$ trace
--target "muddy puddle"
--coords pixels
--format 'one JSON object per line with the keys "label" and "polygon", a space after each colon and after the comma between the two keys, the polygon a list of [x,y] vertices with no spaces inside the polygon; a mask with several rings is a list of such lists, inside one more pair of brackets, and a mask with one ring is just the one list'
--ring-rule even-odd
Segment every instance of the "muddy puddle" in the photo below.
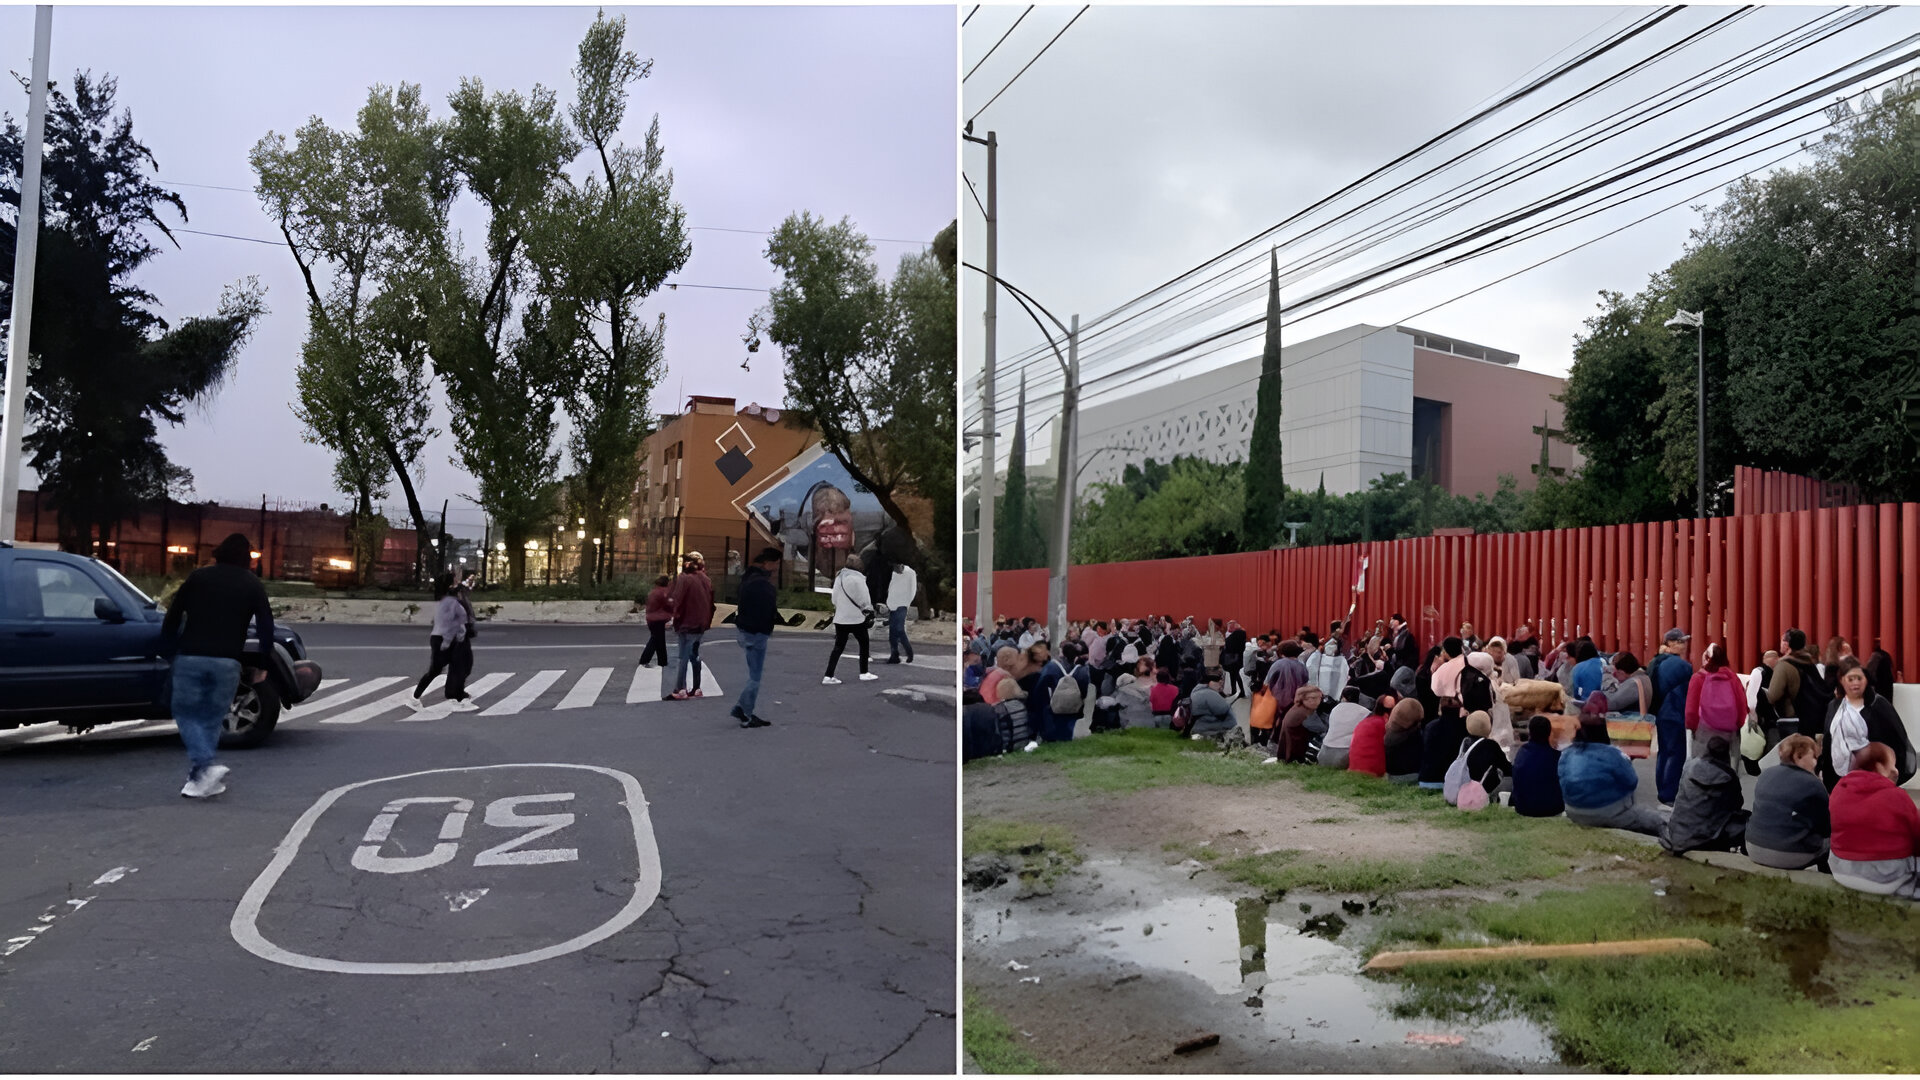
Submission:
{"label": "muddy puddle", "polygon": [[1162,974],[1190,975],[1213,998],[1207,1012],[1228,1023],[1230,1014],[1263,1028],[1267,1038],[1356,1050],[1416,1047],[1458,1047],[1523,1067],[1553,1065],[1557,1060],[1546,1031],[1525,1016],[1478,1022],[1396,1018],[1392,1012],[1400,991],[1394,984],[1362,976],[1359,949],[1384,911],[1366,898],[1292,894],[1274,904],[1258,898],[1227,898],[1179,881],[1185,870],[1130,865],[1116,860],[1091,860],[1082,866],[1072,895],[1015,902],[1015,889],[1006,886],[967,894],[965,931],[968,957],[988,960],[1023,980],[1061,980],[1103,973],[1111,985]]}

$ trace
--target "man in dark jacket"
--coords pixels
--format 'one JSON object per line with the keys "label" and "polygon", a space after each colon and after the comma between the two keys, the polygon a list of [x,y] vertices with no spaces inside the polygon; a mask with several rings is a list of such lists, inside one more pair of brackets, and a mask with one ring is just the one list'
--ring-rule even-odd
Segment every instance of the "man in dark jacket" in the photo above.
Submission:
{"label": "man in dark jacket", "polygon": [[1389,623],[1392,631],[1391,658],[1391,667],[1395,670],[1402,668],[1417,670],[1420,666],[1420,646],[1409,625],[1401,614],[1395,613]]}
{"label": "man in dark jacket", "polygon": [[1660,838],[1667,851],[1677,855],[1696,850],[1719,851],[1737,850],[1742,843],[1749,814],[1743,807],[1742,788],[1733,766],[1730,741],[1722,734],[1715,733],[1708,737],[1702,754],[1686,762],[1684,780],[1672,813]]}
{"label": "man in dark jacket", "polygon": [[1672,806],[1677,796],[1687,758],[1687,735],[1685,720],[1687,693],[1693,670],[1686,658],[1690,637],[1683,629],[1675,628],[1665,633],[1661,651],[1648,666],[1655,702],[1656,755],[1655,772],[1657,798],[1663,805]]}
{"label": "man in dark jacket", "polygon": [[779,548],[767,547],[760,552],[753,564],[744,571],[740,587],[736,621],[738,643],[746,661],[747,681],[731,714],[744,728],[767,727],[770,722],[758,717],[754,711],[771,633],[778,620],[776,587],[772,575],[783,557]]}
{"label": "man in dark jacket", "polygon": [[[231,534],[214,551],[215,564],[193,571],[171,599],[162,627],[162,653],[172,660],[172,713],[189,757],[189,777],[180,794],[192,798],[205,798],[224,792],[227,767],[213,763],[224,721],[239,688],[249,621],[256,625],[261,642],[270,648],[274,626],[270,605],[261,582],[250,569],[251,546],[244,534]],[[250,678],[256,683],[265,678],[265,668],[255,668]]]}

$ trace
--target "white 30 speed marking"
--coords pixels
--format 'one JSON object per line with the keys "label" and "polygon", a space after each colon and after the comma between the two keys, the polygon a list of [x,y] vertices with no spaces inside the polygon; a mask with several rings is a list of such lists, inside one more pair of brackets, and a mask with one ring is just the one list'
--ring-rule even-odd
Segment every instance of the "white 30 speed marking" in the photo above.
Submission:
{"label": "white 30 speed marking", "polygon": [[[328,791],[298,819],[276,849],[272,860],[248,889],[230,921],[230,931],[237,943],[254,955],[284,965],[308,970],[355,974],[448,974],[501,969],[534,963],[577,951],[610,937],[637,921],[657,898],[661,880],[659,856],[644,795],[637,780],[628,774],[600,766],[558,763],[525,763],[430,770],[357,782]],[[321,816],[343,796],[359,788],[398,780],[498,769],[572,769],[602,774],[620,782],[633,828],[638,870],[633,896],[613,918],[584,934],[540,949],[485,959],[431,962],[380,962],[340,960],[294,953],[267,940],[257,927],[260,910]],[[425,796],[392,800],[376,815],[351,859],[356,869],[387,874],[411,873],[447,863],[456,858],[473,805],[470,799],[448,796]],[[482,817],[487,826],[529,830],[475,854],[476,866],[534,865],[578,861],[576,848],[525,849],[528,844],[566,829],[575,822],[573,813],[521,814],[519,808],[571,802],[574,792],[506,797],[489,803]],[[407,806],[438,805],[447,807],[436,846],[424,856],[382,856],[381,849]]]}

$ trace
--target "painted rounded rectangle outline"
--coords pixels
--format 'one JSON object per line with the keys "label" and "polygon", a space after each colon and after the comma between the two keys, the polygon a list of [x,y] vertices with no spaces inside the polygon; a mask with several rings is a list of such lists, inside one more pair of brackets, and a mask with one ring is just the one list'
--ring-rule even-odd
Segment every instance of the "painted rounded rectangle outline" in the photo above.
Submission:
{"label": "painted rounded rectangle outline", "polygon": [[[503,969],[537,962],[574,952],[609,938],[639,919],[658,897],[661,880],[659,856],[648,807],[638,780],[629,774],[600,766],[562,763],[509,763],[505,764],[434,769],[356,782],[329,790],[299,817],[276,849],[274,857],[246,891],[230,921],[230,932],[237,943],[252,954],[279,964],[308,970],[349,974],[449,974]],[[624,789],[633,828],[639,874],[633,897],[613,918],[593,930],[563,942],[522,953],[476,960],[421,962],[346,961],[291,952],[266,940],[257,927],[258,916],[273,887],[294,859],[315,822],[346,793],[372,785],[430,775],[476,771],[544,768],[591,771],[615,778]]]}

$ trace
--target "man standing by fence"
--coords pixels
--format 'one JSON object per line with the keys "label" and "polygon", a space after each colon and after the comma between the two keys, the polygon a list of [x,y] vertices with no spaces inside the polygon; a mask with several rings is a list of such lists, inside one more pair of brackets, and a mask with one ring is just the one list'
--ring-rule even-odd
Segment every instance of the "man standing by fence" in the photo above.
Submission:
{"label": "man standing by fence", "polygon": [[736,623],[738,642],[746,663],[747,681],[731,714],[746,728],[767,727],[770,722],[758,717],[754,712],[771,634],[778,619],[777,592],[772,575],[783,557],[779,548],[767,547],[760,552],[753,564],[744,571],[740,586]]}

